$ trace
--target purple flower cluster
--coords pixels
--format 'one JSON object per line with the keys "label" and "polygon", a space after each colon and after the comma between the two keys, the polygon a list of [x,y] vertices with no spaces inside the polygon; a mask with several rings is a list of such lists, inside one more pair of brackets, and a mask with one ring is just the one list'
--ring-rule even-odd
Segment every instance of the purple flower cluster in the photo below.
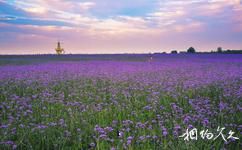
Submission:
{"label": "purple flower cluster", "polygon": [[[52,148],[56,149],[118,149],[159,149],[163,146],[171,149],[175,149],[179,137],[187,128],[204,128],[215,129],[223,124],[226,128],[232,129],[237,133],[242,133],[241,122],[240,122],[242,107],[241,101],[242,95],[242,56],[233,56],[229,58],[222,56],[200,56],[192,55],[185,58],[178,58],[164,57],[155,59],[151,62],[141,61],[137,62],[125,61],[96,61],[62,62],[12,66],[0,66],[0,149],[13,149],[25,147],[31,149],[41,148],[46,149]],[[216,145],[221,145],[221,150],[231,144],[223,145],[219,140]],[[204,143],[199,148],[208,147]],[[187,146],[184,143],[184,148],[192,148]],[[70,145],[77,146],[69,148]],[[236,140],[231,142],[236,144]],[[43,145],[47,143],[51,145]]]}

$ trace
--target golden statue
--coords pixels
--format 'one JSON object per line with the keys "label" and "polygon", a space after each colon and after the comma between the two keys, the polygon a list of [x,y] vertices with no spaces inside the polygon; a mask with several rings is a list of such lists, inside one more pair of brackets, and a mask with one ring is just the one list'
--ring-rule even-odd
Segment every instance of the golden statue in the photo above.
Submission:
{"label": "golden statue", "polygon": [[62,49],[59,41],[58,40],[57,46],[56,50],[55,48],[57,54],[60,55],[60,54],[64,54],[64,52],[65,52],[63,48]]}

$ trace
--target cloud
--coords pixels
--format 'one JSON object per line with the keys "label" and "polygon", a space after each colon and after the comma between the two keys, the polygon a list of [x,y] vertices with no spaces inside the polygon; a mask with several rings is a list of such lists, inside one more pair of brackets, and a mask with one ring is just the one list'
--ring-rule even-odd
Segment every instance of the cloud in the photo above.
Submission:
{"label": "cloud", "polygon": [[[106,52],[116,49],[119,51],[139,51],[176,48],[184,48],[193,44],[203,49],[208,48],[217,44],[226,43],[231,46],[231,42],[238,48],[240,44],[238,39],[242,37],[242,8],[240,0],[143,0],[120,0],[116,1],[110,0],[91,0],[87,1],[79,0],[45,0],[27,0],[23,1],[11,0],[0,0],[0,32],[5,35],[5,40],[0,39],[0,48],[8,49],[12,49],[20,47],[25,48],[24,43],[27,43],[28,48],[34,48],[37,43],[43,43],[48,40],[47,44],[43,44],[44,49],[51,49],[56,40],[60,38],[66,41],[66,45],[75,52],[78,50],[88,50]],[[15,43],[19,43],[18,46],[5,44],[7,39]],[[32,41],[28,43],[24,41]]]}
{"label": "cloud", "polygon": [[95,5],[95,3],[93,2],[82,2],[78,3],[78,4],[82,10],[88,10],[94,7]]}

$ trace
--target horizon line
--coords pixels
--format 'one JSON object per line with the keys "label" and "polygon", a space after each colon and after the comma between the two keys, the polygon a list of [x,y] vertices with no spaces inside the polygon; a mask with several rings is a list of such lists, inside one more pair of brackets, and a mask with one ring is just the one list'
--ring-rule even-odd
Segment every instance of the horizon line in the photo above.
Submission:
{"label": "horizon line", "polygon": [[[174,51],[177,51],[177,54],[182,54],[187,53],[187,50],[180,51],[175,49],[171,50],[169,52],[165,51],[155,52],[128,52],[112,53],[65,53],[60,55],[104,55],[121,54],[171,54],[173,50]],[[4,53],[6,54],[0,53],[0,55],[58,55],[55,53]],[[211,51],[205,50],[207,51],[196,51],[196,53],[215,53],[218,51],[216,50],[209,50]],[[230,51],[241,51],[242,49],[222,49],[223,52]]]}

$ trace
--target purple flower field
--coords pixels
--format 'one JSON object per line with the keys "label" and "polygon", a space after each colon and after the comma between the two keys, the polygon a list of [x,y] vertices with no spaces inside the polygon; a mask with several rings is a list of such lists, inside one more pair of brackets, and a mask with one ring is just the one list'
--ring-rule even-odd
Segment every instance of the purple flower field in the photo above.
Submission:
{"label": "purple flower field", "polygon": [[[242,125],[242,55],[204,55],[168,55],[156,57],[151,61],[140,61],[118,60],[54,61],[16,65],[8,64],[0,66],[0,149],[97,149],[101,150],[112,149],[206,149],[241,149]],[[191,139],[196,135],[191,135],[188,140],[181,136],[188,130],[197,129],[197,139]],[[207,133],[199,132],[206,129]],[[223,134],[215,138],[220,132]]]}

